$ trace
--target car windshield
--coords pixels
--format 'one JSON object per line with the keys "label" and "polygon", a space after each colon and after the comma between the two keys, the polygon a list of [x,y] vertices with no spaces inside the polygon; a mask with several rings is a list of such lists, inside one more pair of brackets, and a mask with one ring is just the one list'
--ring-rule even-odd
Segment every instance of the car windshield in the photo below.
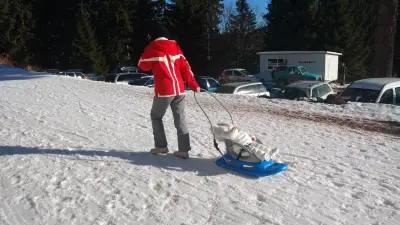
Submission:
{"label": "car windshield", "polygon": [[220,86],[218,82],[216,80],[212,79],[208,79],[210,87],[214,88]]}
{"label": "car windshield", "polygon": [[121,81],[129,81],[139,79],[143,76],[145,75],[142,74],[123,74],[125,75],[120,75],[118,79],[119,83]]}
{"label": "car windshield", "polygon": [[250,74],[246,69],[243,69],[239,70],[242,75],[249,75]]}
{"label": "car windshield", "polygon": [[234,86],[220,86],[217,90],[216,92],[218,93],[222,93],[231,94],[233,93],[236,87]]}
{"label": "car windshield", "polygon": [[305,71],[304,67],[299,67],[298,70],[302,73],[306,72]]}
{"label": "car windshield", "polygon": [[201,88],[205,89],[209,88],[207,86],[207,81],[204,79],[198,79],[198,82]]}
{"label": "car windshield", "polygon": [[284,94],[286,98],[291,99],[301,98],[304,97],[309,98],[309,89],[303,89],[295,87],[290,87],[285,90],[285,94]]}
{"label": "car windshield", "polygon": [[378,96],[380,91],[379,90],[375,90],[358,88],[348,88],[342,93],[341,97],[342,97],[349,101],[358,102],[362,102],[371,103],[375,102]]}
{"label": "car windshield", "polygon": [[326,84],[324,84],[319,86],[318,86],[313,89],[312,92],[312,97],[321,97],[326,95],[331,92],[331,91],[330,87]]}
{"label": "car windshield", "polygon": [[237,93],[244,94],[254,94],[264,92],[266,92],[266,89],[264,85],[260,84],[254,84],[256,85],[252,85],[241,87],[237,90]]}

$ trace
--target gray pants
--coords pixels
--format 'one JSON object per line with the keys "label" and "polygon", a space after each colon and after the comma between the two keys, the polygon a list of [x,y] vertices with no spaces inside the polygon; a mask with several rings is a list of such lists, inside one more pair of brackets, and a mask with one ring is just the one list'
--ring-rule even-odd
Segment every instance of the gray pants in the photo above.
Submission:
{"label": "gray pants", "polygon": [[167,147],[168,144],[166,139],[165,132],[162,119],[165,114],[168,107],[170,104],[173,115],[174,121],[175,126],[177,130],[178,142],[178,150],[184,152],[191,151],[189,133],[186,125],[185,116],[185,95],[179,95],[181,96],[165,97],[154,97],[151,112],[151,116],[155,147],[160,148]]}

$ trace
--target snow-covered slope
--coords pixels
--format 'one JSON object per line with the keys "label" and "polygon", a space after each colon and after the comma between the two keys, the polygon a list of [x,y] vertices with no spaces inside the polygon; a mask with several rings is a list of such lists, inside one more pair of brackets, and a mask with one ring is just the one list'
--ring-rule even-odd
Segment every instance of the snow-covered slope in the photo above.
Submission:
{"label": "snow-covered slope", "polygon": [[[400,107],[370,104],[352,104],[337,106],[281,100],[272,100],[222,95],[217,96],[231,112],[236,125],[257,135],[264,143],[280,149],[280,160],[289,163],[289,169],[282,174],[258,179],[251,179],[219,168],[214,163],[218,154],[213,148],[209,124],[195,102],[191,91],[187,95],[187,118],[190,129],[193,149],[189,160],[180,160],[170,156],[153,156],[147,152],[153,145],[151,125],[149,115],[152,99],[152,89],[48,75],[29,73],[25,71],[2,66],[0,74],[0,224],[226,224],[398,224],[400,217],[400,133],[396,133],[400,119]],[[197,98],[214,122],[229,121],[229,117],[213,99],[205,93],[199,93]],[[164,120],[171,149],[177,149],[176,133],[169,110]]]}

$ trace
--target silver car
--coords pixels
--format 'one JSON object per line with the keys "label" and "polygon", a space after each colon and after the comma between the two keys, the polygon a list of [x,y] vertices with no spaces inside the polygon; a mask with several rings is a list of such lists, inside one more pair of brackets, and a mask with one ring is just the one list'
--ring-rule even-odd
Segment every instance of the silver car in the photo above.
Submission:
{"label": "silver car", "polygon": [[322,101],[326,100],[329,95],[334,94],[334,92],[331,86],[327,83],[319,81],[297,81],[299,82],[292,83],[286,86],[284,90],[284,98],[290,99],[295,100],[293,99],[300,100]]}
{"label": "silver car", "polygon": [[347,102],[349,101],[356,102],[379,103],[400,105],[400,78],[370,78],[366,79],[355,81],[348,86],[339,97],[337,101]]}
{"label": "silver car", "polygon": [[270,95],[269,91],[266,88],[261,82],[233,82],[235,83],[230,83],[219,86],[217,90],[216,89],[216,93],[229,94],[244,95],[248,96],[265,97],[269,97]]}
{"label": "silver car", "polygon": [[114,83],[125,84],[129,84],[129,82],[134,81],[140,79],[140,78],[145,76],[149,76],[148,74],[142,73],[133,73],[130,72],[126,73],[120,73],[116,74],[114,79]]}

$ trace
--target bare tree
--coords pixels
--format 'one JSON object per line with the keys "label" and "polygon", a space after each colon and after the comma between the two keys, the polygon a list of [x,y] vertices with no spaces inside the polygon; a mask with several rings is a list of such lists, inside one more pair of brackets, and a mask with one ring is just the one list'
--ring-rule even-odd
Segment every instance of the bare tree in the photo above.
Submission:
{"label": "bare tree", "polygon": [[373,63],[372,73],[376,76],[389,77],[393,76],[393,61],[395,41],[396,27],[397,26],[398,0],[379,0],[377,3],[378,8],[377,19],[377,24],[375,32],[374,56]]}

